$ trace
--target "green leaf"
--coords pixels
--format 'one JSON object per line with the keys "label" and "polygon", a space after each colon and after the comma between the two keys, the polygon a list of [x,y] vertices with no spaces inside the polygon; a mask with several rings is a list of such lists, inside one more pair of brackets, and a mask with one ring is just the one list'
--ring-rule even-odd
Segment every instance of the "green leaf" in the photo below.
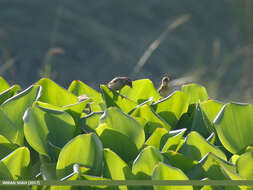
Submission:
{"label": "green leaf", "polygon": [[1,135],[0,136],[0,159],[4,158],[6,156],[13,151],[18,148],[18,145],[14,144],[11,143],[8,139]]}
{"label": "green leaf", "polygon": [[0,76],[0,93],[8,89],[9,88],[10,88],[9,84],[7,82],[4,78]]}
{"label": "green leaf", "polygon": [[87,85],[81,81],[77,80],[74,80],[69,87],[68,90],[70,92],[77,96],[80,96],[86,94],[89,99],[93,99],[91,100],[95,102],[91,104],[91,108],[93,112],[100,111],[104,110],[105,108],[104,102],[101,94]]}
{"label": "green leaf", "polygon": [[[130,169],[126,163],[115,153],[109,149],[105,147],[104,152],[104,168],[103,173],[104,171],[104,177],[109,178],[115,180],[121,180],[134,179],[134,177]],[[124,186],[120,186],[120,189],[128,189]]]}
{"label": "green leaf", "polygon": [[14,85],[4,91],[0,93],[0,105],[5,101],[18,93],[19,90],[21,90],[21,87],[18,85]]}
{"label": "green leaf", "polygon": [[40,97],[39,100],[40,101],[54,105],[59,106],[64,106],[74,104],[78,102],[78,98],[76,96],[69,92],[65,89],[57,84],[53,81],[47,78],[43,78],[36,83],[42,86],[42,92]]}
{"label": "green leaf", "polygon": [[227,160],[226,156],[221,150],[205,140],[203,137],[196,132],[195,131],[191,131],[187,136],[184,143],[180,149],[179,152],[194,160],[201,160],[206,154],[211,152],[223,159],[226,160]]}
{"label": "green leaf", "polygon": [[146,125],[145,127],[153,129],[151,133],[157,128],[164,128],[170,131],[171,127],[165,120],[155,113],[155,112],[149,105],[145,104],[145,105],[138,107],[140,108],[135,109],[133,113],[130,115],[136,118],[137,117],[139,117],[146,120]]}
{"label": "green leaf", "polygon": [[168,151],[161,154],[165,157],[165,161],[164,162],[175,167],[180,169],[184,172],[186,172],[198,163],[196,160],[192,160],[192,159],[187,157],[183,154],[179,153],[175,151]]}
{"label": "green leaf", "polygon": [[253,152],[251,151],[252,152],[247,152],[243,154],[237,159],[236,164],[237,169],[239,174],[240,175],[244,177],[248,180],[252,180],[253,178]]}
{"label": "green leaf", "polygon": [[243,152],[246,147],[253,144],[253,127],[249,127],[249,126],[253,126],[253,109],[251,104],[227,103],[229,104],[224,105],[222,109],[219,113],[214,121],[214,124],[217,131],[218,136],[223,146],[229,151],[234,154],[241,153]]}
{"label": "green leaf", "polygon": [[145,143],[146,145],[153,146],[159,149],[160,151],[164,145],[164,141],[163,139],[167,138],[168,134],[168,130],[167,130],[163,128],[156,128],[154,132],[152,134],[147,140]]}
{"label": "green leaf", "polygon": [[166,140],[165,143],[161,143],[164,144],[163,149],[162,147],[162,152],[166,152],[168,150],[176,150],[178,145],[179,144],[181,139],[182,139],[182,137],[186,131],[186,129],[184,128],[182,129],[170,131],[169,132],[165,139],[163,140]]}
{"label": "green leaf", "polygon": [[40,107],[36,102],[34,105],[27,110],[24,116],[24,132],[27,142],[39,153],[44,155],[54,157],[50,152],[50,148],[49,143],[59,147],[63,147],[74,135],[76,129],[74,121],[72,117],[67,113],[63,111],[59,110]]}
{"label": "green leaf", "polygon": [[128,87],[128,86],[123,88],[121,91],[121,93],[125,95],[132,100],[133,100],[139,104],[143,102],[151,97],[153,97],[153,100],[156,101],[159,99],[159,94],[156,89],[154,85],[151,80],[147,79],[142,79],[134,81],[133,80],[132,87],[133,88]]}
{"label": "green leaf", "polygon": [[117,92],[110,89],[105,85],[101,85],[100,87],[102,91],[103,97],[107,108],[112,107],[117,107],[121,109],[123,111],[127,113],[128,113],[135,108],[138,104],[132,100],[127,97],[125,97],[121,95]]}
{"label": "green leaf", "polygon": [[190,98],[189,103],[192,104],[198,103],[199,101],[202,102],[206,100],[208,100],[208,95],[206,90],[205,87],[202,86],[194,83],[190,84],[184,85],[182,87],[182,91],[186,93]]}
{"label": "green leaf", "polygon": [[7,139],[13,143],[16,143],[18,136],[18,128],[14,124],[3,111],[1,107],[0,109],[0,121],[1,125],[0,130],[0,134],[7,138]]}
{"label": "green leaf", "polygon": [[221,166],[233,172],[236,172],[236,169],[234,165],[222,159],[214,154],[210,152],[204,156],[202,160],[200,160],[198,164],[193,167],[192,169],[187,172],[187,175],[193,180],[199,180],[203,178],[208,177],[209,179],[218,180],[223,180],[228,179],[228,178],[220,168]]}
{"label": "green leaf", "polygon": [[62,149],[59,156],[56,168],[57,170],[57,178],[61,178],[71,173],[73,165],[74,164],[79,164],[86,167],[91,169],[90,172],[95,175],[100,175],[101,173],[102,166],[103,152],[103,146],[101,142],[97,136],[93,133],[89,133],[91,134],[86,134],[80,135],[74,138],[65,145]]}
{"label": "green leaf", "polygon": [[92,113],[80,119],[81,126],[83,127],[84,131],[91,132],[95,132],[95,130],[99,125],[101,115],[102,117],[103,112],[92,112]]}
{"label": "green leaf", "polygon": [[10,172],[6,165],[0,160],[0,179],[3,180],[13,180],[12,174]]}
{"label": "green leaf", "polygon": [[189,102],[189,97],[183,92],[179,91],[175,91],[169,96],[157,102],[152,105],[153,108],[159,116],[160,116],[169,124],[173,127],[175,127],[178,121],[183,114],[184,113],[186,113],[188,108]]}
{"label": "green leaf", "polygon": [[14,124],[18,130],[17,137],[16,135],[15,143],[19,145],[23,145],[24,139],[24,131],[23,127],[24,123],[22,118],[26,109],[30,106],[32,105],[32,103],[38,99],[40,95],[41,87],[37,85],[33,85],[28,88],[27,89],[12,97],[6,101],[1,105],[2,110]]}
{"label": "green leaf", "polygon": [[136,157],[138,151],[142,146],[145,140],[145,136],[143,127],[132,117],[124,113],[116,107],[109,107],[104,113],[101,118],[99,127],[96,128],[96,131],[100,138],[103,143],[104,147],[111,149],[121,156],[126,162]]}
{"label": "green leaf", "polygon": [[13,179],[16,180],[28,179],[27,170],[27,168],[30,162],[30,153],[27,147],[21,147],[19,148],[18,148],[1,160],[2,163],[4,163],[10,172],[12,176]]}
{"label": "green leaf", "polygon": [[[158,163],[153,172],[152,179],[153,180],[188,180],[188,177],[179,169],[168,165],[160,162],[161,163]],[[190,186],[155,186],[154,189],[157,190],[180,190],[192,190],[194,189]]]}
{"label": "green leaf", "polygon": [[158,162],[162,162],[163,161],[163,157],[162,155],[157,148],[151,146],[147,146],[141,151],[133,163],[132,170],[133,174],[135,174],[138,179],[151,179],[152,173],[154,168]]}

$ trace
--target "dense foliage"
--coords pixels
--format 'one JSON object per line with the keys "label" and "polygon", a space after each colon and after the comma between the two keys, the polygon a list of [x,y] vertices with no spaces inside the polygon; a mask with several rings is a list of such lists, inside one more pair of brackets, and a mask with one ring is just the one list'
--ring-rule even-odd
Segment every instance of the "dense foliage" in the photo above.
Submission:
{"label": "dense foliage", "polygon": [[[253,179],[252,167],[253,159],[253,137],[253,108],[251,104],[231,103],[223,103],[209,98],[206,89],[202,86],[195,84],[184,85],[181,90],[171,92],[169,96],[162,99],[159,95],[152,82],[148,79],[137,80],[133,82],[133,88],[124,87],[120,93],[110,90],[106,85],[101,84],[101,94],[80,81],[73,81],[67,90],[58,85],[50,79],[43,78],[26,89],[22,90],[18,85],[11,86],[1,77],[0,80],[0,180],[90,180],[99,179],[104,180],[108,179],[123,180],[131,179],[178,180],[208,179],[227,180]],[[142,189],[141,187],[113,187],[86,187],[83,189]],[[67,187],[54,186],[50,187],[34,187],[31,189],[74,189],[78,187]],[[162,187],[156,186],[143,189],[175,189],[176,187]],[[89,99],[79,101],[78,96],[85,94]],[[247,189],[247,187],[229,187],[229,189]],[[207,187],[194,187],[194,189],[213,189]],[[193,189],[193,187],[184,187],[184,189]]]}

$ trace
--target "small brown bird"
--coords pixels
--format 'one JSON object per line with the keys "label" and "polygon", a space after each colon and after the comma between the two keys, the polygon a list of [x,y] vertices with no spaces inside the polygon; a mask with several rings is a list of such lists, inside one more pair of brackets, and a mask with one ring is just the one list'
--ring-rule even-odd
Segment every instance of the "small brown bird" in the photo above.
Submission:
{"label": "small brown bird", "polygon": [[119,91],[126,85],[128,85],[131,89],[132,87],[132,80],[130,78],[126,77],[116,77],[110,81],[107,86],[112,90]]}
{"label": "small brown bird", "polygon": [[169,96],[170,92],[169,94],[169,81],[170,81],[169,77],[165,76],[167,77],[163,77],[162,79],[162,83],[158,89],[158,91],[160,95],[160,96],[165,98],[165,97]]}

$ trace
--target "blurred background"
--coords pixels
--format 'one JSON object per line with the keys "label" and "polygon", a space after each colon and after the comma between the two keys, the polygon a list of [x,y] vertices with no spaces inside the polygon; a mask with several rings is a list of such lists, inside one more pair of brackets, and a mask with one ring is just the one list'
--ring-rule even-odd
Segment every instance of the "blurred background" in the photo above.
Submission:
{"label": "blurred background", "polygon": [[73,80],[78,79],[98,90],[100,83],[106,83],[116,76],[130,76],[134,79],[150,78],[157,87],[163,75],[167,74],[174,80],[173,85],[191,82],[196,82],[203,85],[207,88],[209,95],[213,98],[225,101],[253,102],[253,73],[253,0],[203,0],[199,1],[191,0],[172,0],[168,1],[158,0],[132,0],[124,1],[108,0],[104,1],[84,0],[69,1],[65,0],[0,0],[0,74],[11,84],[19,84],[24,88],[37,81],[42,77],[49,77],[59,84],[66,88]]}

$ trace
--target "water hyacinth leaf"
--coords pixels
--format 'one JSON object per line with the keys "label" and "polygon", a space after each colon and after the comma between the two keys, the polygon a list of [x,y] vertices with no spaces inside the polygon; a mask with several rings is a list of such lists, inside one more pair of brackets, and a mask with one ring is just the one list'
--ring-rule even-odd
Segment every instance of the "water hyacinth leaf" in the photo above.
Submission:
{"label": "water hyacinth leaf", "polygon": [[[189,178],[179,169],[160,162],[161,163],[158,163],[153,172],[152,179],[153,180],[189,180]],[[191,186],[155,186],[154,189],[157,190],[193,190],[193,187]]]}
{"label": "water hyacinth leaf", "polygon": [[186,93],[190,98],[189,102],[190,104],[194,104],[200,102],[204,102],[202,101],[208,100],[208,95],[205,87],[202,86],[194,83],[190,84],[184,85],[182,87],[182,91]]}
{"label": "water hyacinth leaf", "polygon": [[139,179],[151,179],[153,170],[157,163],[162,162],[163,162],[163,157],[162,155],[156,147],[148,146],[141,151],[133,163],[132,170],[133,174]]}
{"label": "water hyacinth leaf", "polygon": [[170,131],[171,127],[165,120],[155,113],[155,112],[149,105],[145,104],[145,105],[138,107],[140,108],[135,109],[133,113],[130,115],[132,116],[136,118],[136,117],[140,117],[146,120],[146,128],[150,128],[153,129],[151,133],[157,128],[164,128]]}
{"label": "water hyacinth leaf", "polygon": [[[121,180],[134,179],[134,177],[131,171],[131,170],[125,162],[115,153],[109,149],[107,148],[105,148],[103,153],[104,157],[104,167],[103,171],[104,173],[104,177],[109,178],[115,180]],[[125,187],[121,189],[128,189]],[[116,166],[118,167],[115,167]]]}
{"label": "water hyacinth leaf", "polygon": [[128,113],[135,108],[138,104],[132,100],[127,97],[124,96],[119,94],[119,93],[110,89],[105,85],[101,85],[100,87],[102,92],[105,103],[107,108],[112,107],[117,107],[121,109],[123,111],[127,113]]}
{"label": "water hyacinth leaf", "polygon": [[159,116],[160,116],[169,124],[173,127],[175,127],[178,121],[183,114],[187,112],[188,107],[189,103],[189,99],[188,95],[181,91],[175,91],[169,96],[157,102],[152,105],[153,108]]}
{"label": "water hyacinth leaf", "polygon": [[14,96],[5,101],[1,106],[2,111],[6,114],[11,121],[16,127],[18,131],[15,142],[12,142],[19,145],[23,145],[24,137],[24,131],[23,127],[24,123],[22,118],[26,109],[30,106],[32,105],[32,103],[38,99],[40,95],[41,87],[37,85],[32,85],[34,86],[31,86],[25,90]]}
{"label": "water hyacinth leaf", "polygon": [[27,168],[30,162],[30,153],[27,147],[21,147],[19,148],[18,148],[1,160],[2,163],[4,163],[10,172],[12,176],[13,179],[16,180],[28,179],[28,177]]}
{"label": "water hyacinth leaf", "polygon": [[169,150],[169,151],[162,153],[163,157],[164,155],[165,160],[164,162],[175,167],[180,169],[184,172],[186,172],[198,163],[196,160],[192,160],[192,159],[185,156],[185,155],[178,152]]}
{"label": "water hyacinth leaf", "polygon": [[194,160],[201,160],[206,154],[211,152],[223,159],[226,160],[227,160],[226,156],[221,150],[205,140],[201,135],[194,131],[191,131],[187,136],[184,143],[180,149],[179,152]]}
{"label": "water hyacinth leaf", "polygon": [[36,103],[27,110],[24,116],[24,133],[27,141],[38,153],[51,157],[50,152],[50,148],[49,143],[59,147],[63,147],[74,135],[76,129],[74,121],[72,117],[67,113],[63,111],[59,110],[46,108],[40,106]]}
{"label": "water hyacinth leaf", "polygon": [[196,131],[201,135],[206,138],[209,136],[212,131],[212,130],[209,125],[206,124],[203,111],[202,111],[199,103],[197,103],[196,106],[196,108],[193,115],[192,122],[191,131]]}
{"label": "water hyacinth leaf", "polygon": [[[85,188],[88,190],[101,190],[99,189],[103,190],[101,189],[106,190],[115,190],[116,188],[112,186],[89,186]],[[105,180],[109,180],[110,179],[106,178],[95,176],[88,175],[82,174],[84,175],[81,175],[83,179],[88,180],[94,180],[98,181],[103,180],[101,181]]]}
{"label": "water hyacinth leaf", "polygon": [[0,93],[8,89],[9,87],[10,89],[10,86],[4,78],[0,76]]}
{"label": "water hyacinth leaf", "polygon": [[3,180],[13,180],[12,174],[10,172],[6,165],[0,160],[0,179]]}
{"label": "water hyacinth leaf", "polygon": [[80,119],[80,124],[81,122],[80,126],[81,125],[84,131],[89,132],[95,132],[95,130],[99,125],[101,115],[102,117],[103,112],[92,112],[92,113]]}
{"label": "water hyacinth leaf", "polygon": [[136,157],[140,148],[141,148],[144,143],[145,139],[144,129],[135,119],[128,115],[124,113],[119,109],[115,107],[109,107],[104,113],[101,118],[99,126],[95,129],[100,138],[103,143],[104,147],[112,149],[114,151],[126,160],[132,159]]}
{"label": "water hyacinth leaf", "polygon": [[145,143],[146,145],[153,146],[159,149],[160,151],[164,145],[164,140],[161,140],[167,137],[168,135],[168,130],[167,130],[163,128],[156,128],[154,132],[152,134],[147,140]]}
{"label": "water hyacinth leaf", "polygon": [[156,89],[154,85],[151,80],[147,79],[139,79],[141,80],[136,80],[132,82],[132,88],[128,87],[129,86],[124,87],[121,91],[122,94],[133,100],[139,104],[143,102],[151,97],[153,97],[153,100],[156,101],[159,99],[159,94]]}
{"label": "water hyacinth leaf", "polygon": [[40,101],[54,105],[59,106],[64,106],[74,104],[78,102],[78,98],[73,94],[69,92],[65,89],[57,84],[53,81],[47,78],[43,78],[36,83],[42,86],[42,92],[40,97],[39,100]]}
{"label": "water hyacinth leaf", "polygon": [[94,103],[91,104],[92,112],[95,112],[104,110],[105,107],[103,99],[101,94],[87,85],[81,81],[77,80],[74,80],[69,87],[68,90],[70,92],[77,96],[80,96],[85,94],[90,100],[91,98]]}
{"label": "water hyacinth leaf", "polygon": [[0,136],[0,159],[2,159],[6,156],[13,151],[18,148],[18,145],[11,143],[8,139],[1,135]]}
{"label": "water hyacinth leaf", "polygon": [[246,147],[253,144],[253,137],[252,139],[253,133],[253,108],[251,104],[227,103],[229,104],[224,105],[222,109],[219,113],[214,121],[214,124],[217,131],[218,136],[223,146],[229,151],[234,154],[241,153],[243,152]]}
{"label": "water hyacinth leaf", "polygon": [[201,179],[207,177],[210,179],[217,180],[223,180],[228,179],[226,175],[224,175],[224,173],[220,168],[221,164],[224,168],[228,169],[233,172],[237,172],[236,171],[235,165],[234,165],[227,161],[222,159],[211,152],[207,154],[199,161],[200,162],[187,172],[187,176],[188,176],[193,180]]}
{"label": "water hyacinth leaf", "polygon": [[70,174],[72,171],[73,164],[79,164],[88,168],[90,168],[90,173],[94,175],[101,175],[102,168],[103,150],[103,146],[101,142],[97,136],[93,133],[88,133],[90,134],[85,134],[77,136],[67,143],[62,149],[59,156],[57,163],[56,169],[57,169],[56,173],[58,178],[61,178]]}
{"label": "water hyacinth leaf", "polygon": [[213,125],[213,121],[223,106],[224,104],[215,100],[209,100],[200,103],[200,107],[202,112],[204,121],[208,127],[212,131],[214,132],[215,130]]}
{"label": "water hyacinth leaf", "polygon": [[[182,137],[186,131],[186,129],[185,128],[177,130],[169,131],[168,136],[167,134],[165,139],[164,139],[165,143],[162,142],[162,144],[164,144],[163,148],[162,148],[161,152],[166,152],[168,150],[176,150],[178,145],[179,144],[181,139],[182,139]],[[166,142],[165,140],[166,139]]]}
{"label": "water hyacinth leaf", "polygon": [[2,110],[2,108],[0,108],[0,135],[2,135],[7,138],[7,139],[13,143],[16,143],[16,141],[18,137],[18,128],[14,124]]}
{"label": "water hyacinth leaf", "polygon": [[236,164],[237,169],[239,174],[240,175],[244,177],[249,180],[252,180],[253,178],[253,152],[247,152],[243,154],[237,159]]}
{"label": "water hyacinth leaf", "polygon": [[19,90],[21,90],[21,87],[18,85],[14,85],[4,91],[0,93],[0,105],[5,101],[18,93]]}

